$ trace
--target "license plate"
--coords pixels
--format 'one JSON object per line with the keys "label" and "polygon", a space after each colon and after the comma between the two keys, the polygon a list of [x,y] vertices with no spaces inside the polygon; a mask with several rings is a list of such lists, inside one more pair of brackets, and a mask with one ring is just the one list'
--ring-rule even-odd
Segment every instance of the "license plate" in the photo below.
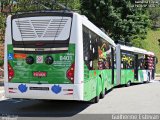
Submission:
{"label": "license plate", "polygon": [[33,72],[33,76],[36,77],[46,77],[47,75],[47,73],[45,72]]}

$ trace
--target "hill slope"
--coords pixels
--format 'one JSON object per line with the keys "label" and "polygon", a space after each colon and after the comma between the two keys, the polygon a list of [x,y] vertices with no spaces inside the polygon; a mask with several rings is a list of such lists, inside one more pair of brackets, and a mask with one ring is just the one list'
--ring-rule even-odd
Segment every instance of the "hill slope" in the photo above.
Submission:
{"label": "hill slope", "polygon": [[147,39],[144,40],[142,46],[143,44],[143,48],[145,48],[147,50],[154,52],[157,57],[159,62],[158,63],[156,66],[156,73],[160,74],[160,46],[158,40],[159,38],[160,40],[160,29],[158,30],[148,30]]}

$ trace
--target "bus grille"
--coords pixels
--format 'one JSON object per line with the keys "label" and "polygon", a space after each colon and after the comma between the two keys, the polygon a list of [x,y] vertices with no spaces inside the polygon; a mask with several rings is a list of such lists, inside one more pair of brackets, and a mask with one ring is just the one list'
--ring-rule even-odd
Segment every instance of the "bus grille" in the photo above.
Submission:
{"label": "bus grille", "polygon": [[23,38],[25,40],[30,39],[44,39],[44,40],[48,38],[52,38],[52,41],[54,37],[55,38],[59,37],[59,36],[65,27],[67,23],[71,24],[70,19],[66,17],[59,17],[53,18],[55,17],[51,17],[48,19],[40,19],[42,18],[38,19],[34,19],[30,18],[26,19],[17,19],[15,20],[15,24],[19,31],[21,38]]}

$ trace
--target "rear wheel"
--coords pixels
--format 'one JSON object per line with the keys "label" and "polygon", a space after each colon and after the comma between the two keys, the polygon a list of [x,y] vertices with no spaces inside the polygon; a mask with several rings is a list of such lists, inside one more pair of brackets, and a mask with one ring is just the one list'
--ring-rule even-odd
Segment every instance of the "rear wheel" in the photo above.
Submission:
{"label": "rear wheel", "polygon": [[126,87],[129,87],[131,85],[131,81],[128,81],[126,85]]}
{"label": "rear wheel", "polygon": [[105,94],[107,94],[108,90],[107,92],[107,88],[105,88]]}
{"label": "rear wheel", "polygon": [[150,80],[150,74],[148,74],[148,78],[147,81],[149,84]]}
{"label": "rear wheel", "polygon": [[98,96],[95,97],[93,102],[96,103],[98,103],[100,98],[99,94]]}
{"label": "rear wheel", "polygon": [[103,90],[100,95],[100,97],[102,100],[105,96],[105,90]]}

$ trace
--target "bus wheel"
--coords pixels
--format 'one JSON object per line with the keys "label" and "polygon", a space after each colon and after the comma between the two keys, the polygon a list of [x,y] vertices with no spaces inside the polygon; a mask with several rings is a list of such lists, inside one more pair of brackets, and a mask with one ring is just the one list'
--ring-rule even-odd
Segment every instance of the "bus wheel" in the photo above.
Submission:
{"label": "bus wheel", "polygon": [[105,88],[105,94],[107,94],[108,90],[107,92],[107,88]]}
{"label": "bus wheel", "polygon": [[98,103],[99,101],[99,95],[94,98],[94,103]]}
{"label": "bus wheel", "polygon": [[148,74],[148,78],[147,81],[149,84],[150,80],[150,74]]}
{"label": "bus wheel", "polygon": [[129,87],[131,85],[131,81],[128,81],[126,85],[126,87]]}
{"label": "bus wheel", "polygon": [[100,97],[102,100],[105,96],[105,90],[103,90],[100,95]]}

